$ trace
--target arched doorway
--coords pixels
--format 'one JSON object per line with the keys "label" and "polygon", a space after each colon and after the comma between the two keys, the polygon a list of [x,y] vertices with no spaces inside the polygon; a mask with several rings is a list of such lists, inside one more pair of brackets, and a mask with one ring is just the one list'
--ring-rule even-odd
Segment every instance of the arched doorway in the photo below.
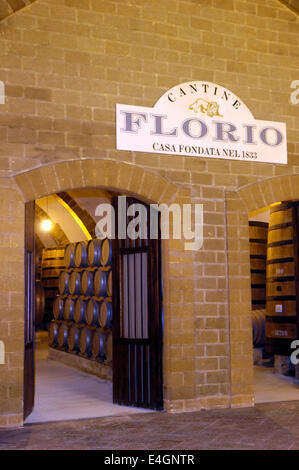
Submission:
{"label": "arched doorway", "polygon": [[230,317],[231,384],[232,406],[246,406],[254,404],[253,350],[252,345],[252,329],[250,275],[250,269],[248,219],[248,214],[256,210],[281,201],[298,200],[299,196],[298,175],[287,175],[273,178],[247,186],[238,191],[226,193],[227,209],[228,247],[228,267],[229,285]]}
{"label": "arched doorway", "polygon": [[[98,161],[90,161],[62,163],[25,173],[15,178],[24,196],[28,200],[50,194],[50,190],[58,192],[80,187],[86,188],[99,187],[123,191],[130,195],[137,196],[139,200],[159,203],[163,202],[168,203],[175,201],[180,195],[180,191],[177,187],[160,177],[144,170],[129,165],[113,162]],[[162,253],[163,259],[162,268],[165,297],[164,304],[165,319],[164,324],[164,345],[167,355],[171,332],[167,318],[168,310],[170,304],[167,273],[167,267],[178,245],[170,253],[171,241],[165,240],[162,244]],[[168,385],[171,377],[171,365],[168,356],[164,354],[164,408],[171,407],[175,393]],[[190,319],[194,321],[191,313]],[[188,299],[190,303],[190,291]],[[186,201],[186,193],[184,195]],[[190,371],[188,372],[190,378]]]}

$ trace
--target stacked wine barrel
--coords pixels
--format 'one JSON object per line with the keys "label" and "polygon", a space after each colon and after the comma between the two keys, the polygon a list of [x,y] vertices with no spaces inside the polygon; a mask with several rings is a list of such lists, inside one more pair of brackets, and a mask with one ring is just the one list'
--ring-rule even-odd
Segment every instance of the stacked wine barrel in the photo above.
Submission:
{"label": "stacked wine barrel", "polygon": [[50,248],[46,249],[43,249],[41,263],[41,283],[45,293],[44,317],[43,317],[45,322],[50,322],[53,318],[53,304],[56,297],[58,293],[59,278],[61,271],[65,269],[64,256],[64,248]]}
{"label": "stacked wine barrel", "polygon": [[257,309],[258,310],[264,309],[266,304],[266,267],[267,247],[268,225],[267,223],[255,221],[250,221],[249,224],[250,259],[251,279],[252,305],[253,310]]}
{"label": "stacked wine barrel", "polygon": [[263,346],[265,342],[265,325],[266,289],[266,269],[267,247],[268,223],[256,221],[250,221],[249,224],[250,260],[251,280],[252,313],[253,346],[257,348]]}
{"label": "stacked wine barrel", "polygon": [[59,275],[59,294],[56,298],[53,307],[54,320],[51,324],[49,332],[49,345],[74,354],[78,354],[86,358],[102,362],[112,363],[112,335],[111,331],[113,314],[112,303],[112,252],[111,241],[107,239],[102,240],[94,239],[87,242],[81,242],[70,244],[65,248],[64,259],[66,268]]}
{"label": "stacked wine barrel", "polygon": [[266,327],[266,351],[271,354],[280,355],[290,355],[292,351],[290,347],[291,342],[298,338],[297,319],[296,284],[297,254],[298,249],[297,238],[297,224],[298,202],[285,202],[273,205],[270,209],[270,219],[268,235],[267,262],[267,276]]}

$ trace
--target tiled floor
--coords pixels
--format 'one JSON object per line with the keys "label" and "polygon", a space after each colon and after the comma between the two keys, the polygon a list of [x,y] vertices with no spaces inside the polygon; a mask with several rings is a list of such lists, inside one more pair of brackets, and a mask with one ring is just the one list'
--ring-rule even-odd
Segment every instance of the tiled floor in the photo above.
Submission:
{"label": "tiled floor", "polygon": [[292,401],[299,400],[299,381],[292,377],[275,374],[273,368],[269,368],[258,366],[254,366],[254,374],[255,396],[255,403],[261,403],[285,401]]}
{"label": "tiled floor", "polygon": [[[157,450],[232,449],[299,449],[299,401],[289,401],[259,404],[252,408],[203,411],[194,413],[172,414],[120,407],[111,404],[111,386],[108,382],[98,383],[98,379],[63,365],[47,360],[46,336],[40,335],[37,350],[38,378],[35,410],[22,430],[0,430],[0,449],[116,449],[134,450],[141,449]],[[299,388],[289,379],[275,376],[271,369],[255,368],[255,386],[256,402],[284,400],[295,400],[299,394]],[[54,421],[58,419],[61,421],[38,424],[31,424],[43,421]],[[100,398],[98,392],[100,387],[102,391]],[[140,414],[129,414],[138,411]]]}
{"label": "tiled floor", "polygon": [[36,335],[36,379],[35,402],[34,410],[27,419],[25,423],[36,423],[71,420],[112,416],[120,416],[141,413],[146,413],[150,411],[144,409],[120,406],[112,403],[112,386],[111,382],[107,381],[52,360],[47,359],[48,354],[47,335],[43,331]]}
{"label": "tiled floor", "polygon": [[112,386],[111,382],[107,381],[51,360],[43,359],[38,359],[37,364],[36,389],[34,412],[27,418],[26,423],[34,423],[71,420],[78,419],[93,418],[109,416],[120,416],[139,413],[145,413],[149,411],[140,408],[136,408],[120,406],[112,403]]}
{"label": "tiled floor", "polygon": [[113,449],[135,450],[140,449],[159,450],[230,449],[299,449],[299,402],[284,402],[258,405],[253,408],[214,410],[180,414],[155,413],[141,414],[133,416],[101,418],[96,419],[43,424],[27,425],[23,429],[0,431],[0,449]]}

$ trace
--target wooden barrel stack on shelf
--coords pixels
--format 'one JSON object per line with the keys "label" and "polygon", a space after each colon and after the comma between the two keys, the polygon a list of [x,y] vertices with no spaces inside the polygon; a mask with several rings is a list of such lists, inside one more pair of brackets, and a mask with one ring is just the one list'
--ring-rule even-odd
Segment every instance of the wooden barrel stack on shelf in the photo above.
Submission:
{"label": "wooden barrel stack on shelf", "polygon": [[267,247],[268,225],[267,223],[256,221],[250,221],[249,224],[250,259],[251,279],[252,306],[252,310],[260,310],[265,308],[266,304],[266,269]]}
{"label": "wooden barrel stack on shelf", "polygon": [[52,320],[53,316],[53,304],[57,295],[59,291],[59,277],[62,270],[65,270],[64,255],[64,248],[49,248],[47,249],[43,249],[41,263],[41,280],[45,295],[44,321],[48,322]]}
{"label": "wooden barrel stack on shelf", "polygon": [[112,358],[112,334],[111,330],[113,313],[112,304],[112,272],[111,268],[112,258],[111,241],[106,239],[102,241],[97,238],[88,242],[81,242],[69,244],[65,249],[63,256],[65,264],[64,269],[60,272],[58,285],[60,294],[56,297],[53,307],[54,320],[51,325],[49,333],[49,345],[73,354],[78,354],[86,358],[111,364]]}
{"label": "wooden barrel stack on shelf", "polygon": [[297,304],[296,279],[298,275],[298,244],[297,240],[298,228],[299,202],[283,202],[270,207],[270,219],[268,235],[267,256],[267,291],[266,314],[266,352],[277,355],[285,355],[289,356],[293,351],[290,347],[291,342],[298,338],[298,325]]}

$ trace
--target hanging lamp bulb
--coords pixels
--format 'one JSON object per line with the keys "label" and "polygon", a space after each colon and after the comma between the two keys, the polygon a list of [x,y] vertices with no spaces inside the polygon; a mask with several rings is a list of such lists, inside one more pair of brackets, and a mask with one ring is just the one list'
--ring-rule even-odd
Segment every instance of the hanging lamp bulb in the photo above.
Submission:
{"label": "hanging lamp bulb", "polygon": [[52,225],[53,225],[51,221],[49,219],[45,219],[42,223],[42,229],[45,231],[50,231],[52,229]]}
{"label": "hanging lamp bulb", "polygon": [[[45,231],[49,231],[51,230],[53,225],[50,219],[44,219],[42,223],[42,229]],[[48,197],[47,195],[46,206],[46,211],[47,215],[49,214],[49,210]]]}

